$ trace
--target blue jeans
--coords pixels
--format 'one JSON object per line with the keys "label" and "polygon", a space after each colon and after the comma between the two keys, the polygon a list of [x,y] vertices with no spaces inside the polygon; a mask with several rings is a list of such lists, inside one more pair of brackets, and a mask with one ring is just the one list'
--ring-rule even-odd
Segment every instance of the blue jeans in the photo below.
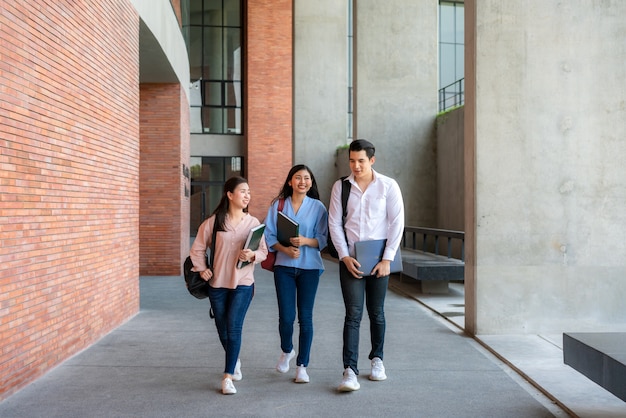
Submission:
{"label": "blue jeans", "polygon": [[292,267],[275,266],[274,277],[279,310],[279,331],[281,342],[281,350],[285,353],[290,353],[294,347],[292,339],[297,307],[299,326],[299,352],[296,360],[297,365],[308,366],[313,336],[313,308],[321,271],[316,269],[300,269]]}
{"label": "blue jeans", "polygon": [[374,276],[366,276],[360,279],[353,277],[348,271],[344,263],[340,261],[340,279],[345,308],[345,314],[343,334],[343,357],[344,369],[349,367],[358,375],[359,334],[364,304],[367,308],[370,324],[370,330],[371,350],[368,357],[371,361],[375,357],[383,358],[384,339],[386,325],[384,311],[384,303],[389,280],[389,276],[378,278]]}
{"label": "blue jeans", "polygon": [[225,350],[225,366],[224,373],[233,374],[237,360],[239,356],[241,345],[243,324],[245,317],[253,296],[254,285],[248,286],[239,286],[235,289],[219,288],[215,288],[209,287],[208,295],[215,317],[215,322],[221,344]]}

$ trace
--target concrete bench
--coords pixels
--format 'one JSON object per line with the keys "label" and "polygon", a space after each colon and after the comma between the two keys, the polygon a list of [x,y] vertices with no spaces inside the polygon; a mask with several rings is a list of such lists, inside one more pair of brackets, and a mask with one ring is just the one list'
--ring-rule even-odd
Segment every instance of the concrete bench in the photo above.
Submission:
{"label": "concrete bench", "polygon": [[[401,248],[402,254],[403,268],[400,279],[402,280],[404,276],[420,281],[422,293],[447,293],[449,281],[464,281],[464,232],[438,229],[406,226]],[[447,247],[446,255],[440,254],[439,246],[442,239],[446,239]],[[453,247],[453,240],[457,241]]]}
{"label": "concrete bench", "polygon": [[622,400],[626,402],[626,332],[590,332],[586,333],[563,333],[563,347],[564,363],[581,373]]}

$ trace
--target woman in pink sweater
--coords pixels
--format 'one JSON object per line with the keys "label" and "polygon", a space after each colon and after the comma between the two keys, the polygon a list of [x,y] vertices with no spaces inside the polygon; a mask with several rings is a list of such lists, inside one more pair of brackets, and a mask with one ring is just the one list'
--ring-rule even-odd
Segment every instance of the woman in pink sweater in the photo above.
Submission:
{"label": "woman in pink sweater", "polygon": [[[226,181],[221,200],[212,215],[201,224],[190,252],[195,271],[200,272],[201,277],[209,282],[208,294],[213,312],[220,341],[225,351],[225,367],[222,382],[222,394],[236,394],[233,381],[242,380],[241,363],[239,359],[243,323],[254,292],[254,265],[263,261],[267,256],[267,248],[264,238],[256,251],[242,249],[250,230],[260,224],[259,220],[248,213],[247,209],[250,199],[250,190],[246,179],[239,177],[232,177]],[[211,245],[213,227],[217,232],[214,246],[215,254],[212,268],[206,267],[205,252]],[[240,269],[236,268],[237,261],[251,262]]]}

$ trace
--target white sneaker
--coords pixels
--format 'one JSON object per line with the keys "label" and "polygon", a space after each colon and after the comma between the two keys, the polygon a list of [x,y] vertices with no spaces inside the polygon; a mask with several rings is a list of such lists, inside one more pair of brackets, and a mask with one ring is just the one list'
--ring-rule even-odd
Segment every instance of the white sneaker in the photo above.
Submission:
{"label": "white sneaker", "polygon": [[240,359],[238,359],[235,367],[234,372],[232,376],[232,380],[234,381],[238,381],[242,380],[241,363]]}
{"label": "white sneaker", "polygon": [[289,369],[289,363],[291,359],[295,357],[296,354],[294,349],[290,353],[286,353],[282,352],[276,367],[276,370],[282,373],[286,373]]}
{"label": "white sneaker", "polygon": [[297,366],[295,382],[298,383],[309,383],[310,380],[306,370],[306,368],[307,367],[299,365],[301,366]]}
{"label": "white sneaker", "polygon": [[222,381],[222,392],[224,395],[228,395],[235,394],[237,391],[231,379],[229,378],[224,378]]}
{"label": "white sneaker", "polygon": [[381,359],[375,356],[371,361],[371,373],[369,379],[373,381],[381,381],[387,379],[385,372],[385,368]]}
{"label": "white sneaker", "polygon": [[352,369],[348,367],[345,370],[343,374],[343,379],[341,383],[338,388],[339,391],[344,392],[356,391],[361,387],[357,380],[357,376]]}

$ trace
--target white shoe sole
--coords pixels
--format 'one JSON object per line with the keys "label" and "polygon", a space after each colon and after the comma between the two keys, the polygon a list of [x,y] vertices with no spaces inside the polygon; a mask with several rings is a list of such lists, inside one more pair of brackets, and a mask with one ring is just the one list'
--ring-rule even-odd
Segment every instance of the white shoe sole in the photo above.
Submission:
{"label": "white shoe sole", "polygon": [[338,387],[338,391],[343,392],[349,392],[359,390],[360,386],[361,385],[357,383],[356,386],[343,385],[343,384]]}

